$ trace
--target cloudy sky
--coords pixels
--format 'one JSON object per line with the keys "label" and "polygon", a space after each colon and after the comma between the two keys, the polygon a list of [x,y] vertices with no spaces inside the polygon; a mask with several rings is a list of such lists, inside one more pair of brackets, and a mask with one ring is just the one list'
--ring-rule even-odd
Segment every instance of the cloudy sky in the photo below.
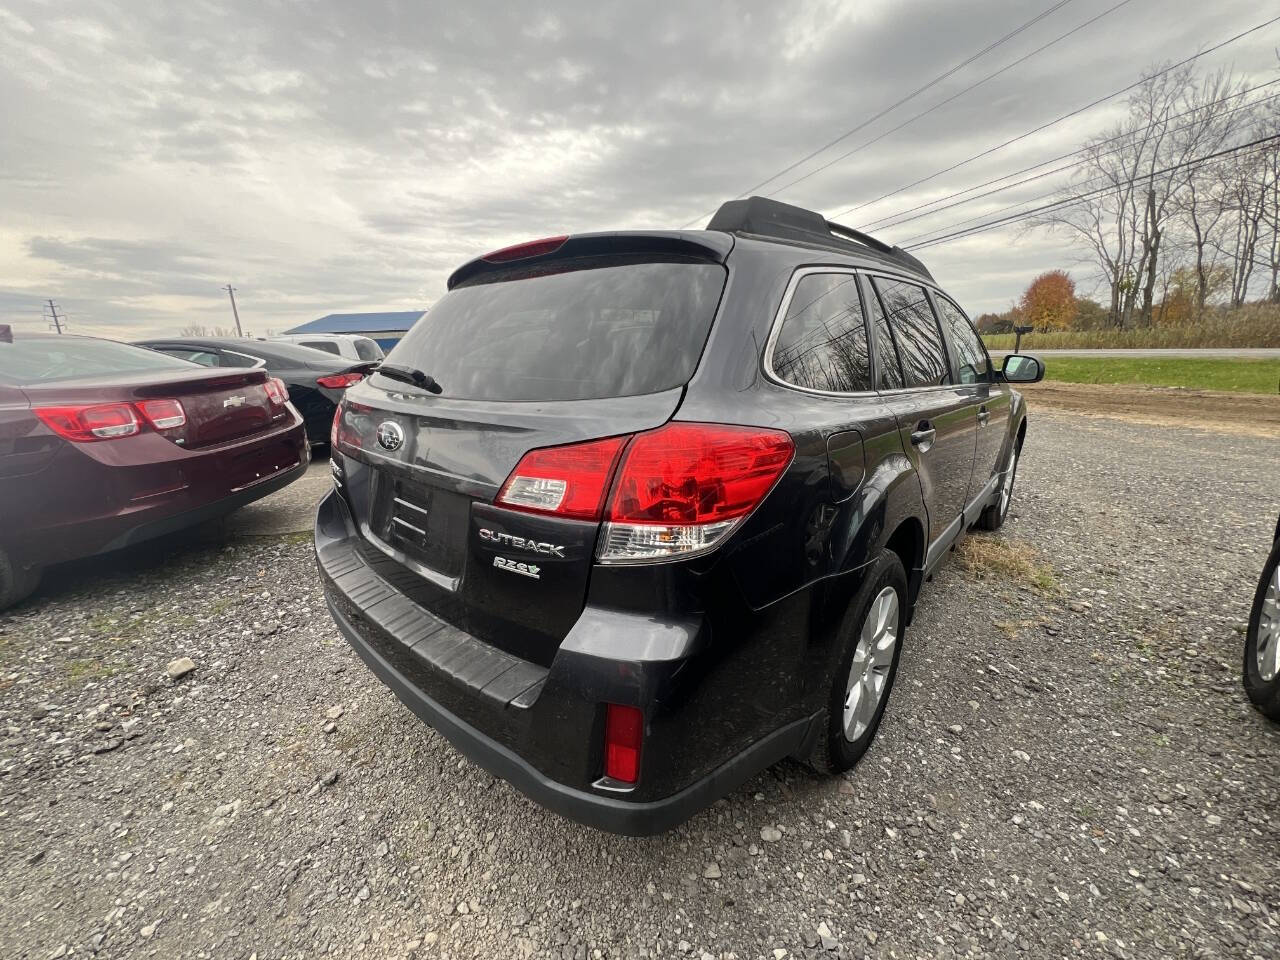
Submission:
{"label": "cloudy sky", "polygon": [[[0,321],[39,330],[43,298],[55,297],[76,332],[122,337],[175,331],[188,323],[230,324],[223,284],[234,282],[246,327],[261,334],[332,312],[425,307],[440,295],[452,267],[495,246],[562,232],[683,225],[794,162],[1050,7],[1054,0],[889,0],[555,4],[239,0],[169,3],[0,1]],[[1132,82],[1145,66],[1187,56],[1271,17],[1258,0],[1132,0],[1100,20],[929,114],[776,196],[833,215],[998,143]],[[1070,265],[1070,254],[1055,238],[1000,231],[932,249],[925,261],[972,312],[1002,308],[1041,270]],[[1071,0],[1032,27],[810,162],[761,189],[765,193],[915,116],[1113,6],[1117,0]],[[1095,109],[962,169],[843,218],[853,226],[1065,152],[1118,118],[1115,107]],[[1270,26],[1203,59],[1207,67],[1229,65],[1258,82],[1275,78],[1280,25]],[[883,233],[895,242],[1010,203],[1012,192]]]}

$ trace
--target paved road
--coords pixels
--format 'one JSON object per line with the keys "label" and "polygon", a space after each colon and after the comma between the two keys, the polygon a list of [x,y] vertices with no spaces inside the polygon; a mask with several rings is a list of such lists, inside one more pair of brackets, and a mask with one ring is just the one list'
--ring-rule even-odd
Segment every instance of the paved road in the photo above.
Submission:
{"label": "paved road", "polygon": [[[1125,357],[1130,358],[1215,357],[1258,359],[1280,358],[1280,348],[1167,348],[1161,349],[1143,348],[1121,349],[1037,349],[1031,341],[1023,344],[1023,352],[1046,357],[1057,356]],[[991,353],[998,355],[1010,353],[1011,349],[992,349]]]}
{"label": "paved road", "polygon": [[[1280,504],[1277,441],[1173,428],[1139,432],[1122,422],[1048,413],[1035,407],[1011,519],[999,536],[974,538],[998,554],[1002,544],[1034,549],[1058,582],[948,564],[923,593],[879,739],[850,776],[826,780],[784,761],[670,834],[641,840],[606,836],[551,815],[463,758],[378,684],[338,635],[324,607],[306,540],[258,535],[215,544],[158,545],[62,573],[0,624],[0,958],[46,960],[52,957],[467,958],[763,960],[809,958],[1274,959],[1280,938],[1280,731],[1247,706],[1239,686],[1241,628]],[[178,683],[166,677],[166,663],[187,655],[196,669]]]}

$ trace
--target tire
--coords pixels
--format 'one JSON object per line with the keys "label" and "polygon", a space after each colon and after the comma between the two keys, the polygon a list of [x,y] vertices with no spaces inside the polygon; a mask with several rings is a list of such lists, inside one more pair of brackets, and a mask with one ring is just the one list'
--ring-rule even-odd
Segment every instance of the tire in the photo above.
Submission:
{"label": "tire", "polygon": [[1280,540],[1276,540],[1264,567],[1254,599],[1244,646],[1243,669],[1243,684],[1248,697],[1260,711],[1272,720],[1280,722]]}
{"label": "tire", "polygon": [[995,531],[1001,528],[1007,517],[1012,500],[1013,491],[1022,443],[1020,439],[1016,439],[1010,455],[1010,462],[1007,467],[994,503],[987,506],[974,524],[975,529],[987,531]]}
{"label": "tire", "polygon": [[20,566],[4,551],[0,549],[0,610],[4,610],[29,596],[39,584],[41,573],[39,568],[25,568]]}
{"label": "tire", "polygon": [[[907,616],[907,579],[900,558],[891,550],[882,550],[842,618],[837,634],[835,648],[839,652],[828,680],[828,694],[820,722],[820,733],[807,761],[818,773],[839,773],[853,767],[865,753],[874,738],[887,704],[896,675]],[[891,649],[886,648],[884,631],[878,629],[885,614],[891,615],[885,622],[894,624]],[[867,669],[855,671],[855,664],[865,664]],[[874,701],[865,698],[874,690]]]}

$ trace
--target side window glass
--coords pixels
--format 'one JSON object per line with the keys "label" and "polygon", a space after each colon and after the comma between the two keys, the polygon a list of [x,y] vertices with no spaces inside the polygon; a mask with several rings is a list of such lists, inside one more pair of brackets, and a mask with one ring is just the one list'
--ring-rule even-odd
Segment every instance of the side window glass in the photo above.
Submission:
{"label": "side window glass", "polygon": [[301,345],[331,353],[336,355],[340,355],[340,349],[338,344],[332,341],[305,341]]}
{"label": "side window glass", "polygon": [[869,298],[869,310],[875,343],[877,366],[877,390],[893,390],[900,389],[905,385],[897,350],[890,331],[887,318],[876,294],[872,292]]}
{"label": "side window glass", "polygon": [[989,361],[980,340],[968,320],[954,304],[946,298],[939,295],[934,298],[955,350],[959,381],[962,385],[989,381]]}
{"label": "side window glass", "polygon": [[218,366],[218,359],[215,354],[205,351],[189,349],[168,347],[159,347],[159,351],[185,360],[209,367]]}
{"label": "side window glass", "polygon": [[783,381],[805,388],[836,392],[855,392],[871,390],[869,353],[857,279],[853,274],[830,273],[805,275],[794,288],[772,355],[773,371]]}
{"label": "side window glass", "polygon": [[241,368],[258,366],[258,362],[257,358],[229,351],[224,351],[220,356],[218,365],[224,367],[237,367]]}
{"label": "side window glass", "polygon": [[874,278],[874,283],[884,306],[899,352],[905,384],[909,387],[942,385],[951,382],[950,369],[939,326],[923,288],[917,285],[883,278]]}

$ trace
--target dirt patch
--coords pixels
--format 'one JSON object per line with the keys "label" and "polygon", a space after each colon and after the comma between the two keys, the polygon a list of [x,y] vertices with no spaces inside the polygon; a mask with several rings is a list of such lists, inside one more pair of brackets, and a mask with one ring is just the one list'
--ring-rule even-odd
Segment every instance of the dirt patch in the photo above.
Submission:
{"label": "dirt patch", "polygon": [[1280,395],[1272,396],[1149,386],[1082,384],[1047,381],[1021,388],[1033,406],[1050,407],[1083,414],[1157,425],[1185,426],[1227,433],[1280,438]]}

